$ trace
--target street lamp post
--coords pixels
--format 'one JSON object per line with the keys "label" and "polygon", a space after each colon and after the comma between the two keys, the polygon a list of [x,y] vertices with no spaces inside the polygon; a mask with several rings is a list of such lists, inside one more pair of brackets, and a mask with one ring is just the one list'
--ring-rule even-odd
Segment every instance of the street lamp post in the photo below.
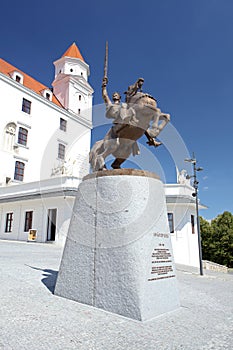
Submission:
{"label": "street lamp post", "polygon": [[189,176],[188,174],[187,177],[188,179],[193,178],[193,186],[195,191],[193,194],[194,198],[195,197],[197,224],[198,243],[199,253],[199,259],[200,275],[203,275],[202,253],[201,239],[200,226],[199,214],[198,195],[198,184],[199,182],[197,180],[197,171],[200,171],[204,169],[200,167],[196,168],[197,161],[193,152],[193,157],[190,159],[185,159],[186,162],[191,162],[193,166],[193,175]]}

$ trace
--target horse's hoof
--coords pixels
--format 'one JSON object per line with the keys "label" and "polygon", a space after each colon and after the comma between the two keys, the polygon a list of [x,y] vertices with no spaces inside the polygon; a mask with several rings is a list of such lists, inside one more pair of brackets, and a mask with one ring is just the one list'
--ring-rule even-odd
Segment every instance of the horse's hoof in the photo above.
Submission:
{"label": "horse's hoof", "polygon": [[121,167],[119,166],[113,166],[115,167],[112,166],[113,169],[121,169]]}
{"label": "horse's hoof", "polygon": [[112,168],[115,169],[121,169],[120,165],[116,164],[114,164],[114,161],[111,165]]}

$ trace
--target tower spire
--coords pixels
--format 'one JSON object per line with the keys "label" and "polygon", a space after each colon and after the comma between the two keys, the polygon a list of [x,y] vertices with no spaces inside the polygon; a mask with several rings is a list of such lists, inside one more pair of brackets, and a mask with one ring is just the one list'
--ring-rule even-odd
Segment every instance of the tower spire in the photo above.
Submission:
{"label": "tower spire", "polygon": [[[84,60],[76,44],[74,42],[59,59],[54,62],[55,68],[55,78],[52,84],[54,94],[65,109],[69,110],[71,112],[79,115],[80,114],[90,121],[91,119],[91,115],[90,113],[92,105],[92,97],[93,91],[92,87],[88,84],[88,77],[90,73],[89,66]],[[88,110],[90,112],[84,112]]]}
{"label": "tower spire", "polygon": [[64,57],[78,58],[84,62],[85,62],[83,57],[80,52],[80,51],[75,42],[66,50],[66,52],[61,56]]}

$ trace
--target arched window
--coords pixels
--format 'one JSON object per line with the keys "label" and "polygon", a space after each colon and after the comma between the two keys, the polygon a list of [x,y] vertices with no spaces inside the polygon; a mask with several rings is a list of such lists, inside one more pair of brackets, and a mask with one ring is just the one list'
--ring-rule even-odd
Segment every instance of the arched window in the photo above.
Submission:
{"label": "arched window", "polygon": [[8,123],[5,128],[4,135],[4,150],[11,151],[13,150],[13,147],[15,142],[16,124],[14,123]]}

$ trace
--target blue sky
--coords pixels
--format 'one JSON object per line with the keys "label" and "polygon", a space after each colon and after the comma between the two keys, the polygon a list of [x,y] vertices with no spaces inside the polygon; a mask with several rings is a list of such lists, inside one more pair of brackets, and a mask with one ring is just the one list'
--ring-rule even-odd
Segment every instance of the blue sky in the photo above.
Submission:
{"label": "blue sky", "polygon": [[[192,0],[110,1],[101,0],[77,1],[61,1],[33,2],[28,0],[10,1],[1,3],[0,40],[1,57],[46,85],[51,86],[54,76],[53,61],[60,57],[72,43],[76,42],[91,70],[90,83],[95,90],[94,105],[102,104],[101,87],[105,41],[109,41],[109,93],[117,90],[122,93],[141,76],[145,78],[144,89],[155,97],[161,110],[171,114],[171,125],[160,135],[164,145],[156,150],[145,151],[145,167],[140,157],[135,158],[136,165],[156,172],[159,167],[166,182],[176,182],[175,164],[191,171],[183,161],[183,155],[194,152],[204,171],[199,174],[199,193],[201,201],[210,208],[200,213],[209,220],[225,210],[233,211],[233,169],[232,160],[233,138],[232,134],[233,120],[233,0]],[[93,140],[103,137],[106,127],[97,126],[102,123],[98,113],[94,114],[96,127],[93,133]],[[146,146],[143,138],[140,142],[143,150]]]}

